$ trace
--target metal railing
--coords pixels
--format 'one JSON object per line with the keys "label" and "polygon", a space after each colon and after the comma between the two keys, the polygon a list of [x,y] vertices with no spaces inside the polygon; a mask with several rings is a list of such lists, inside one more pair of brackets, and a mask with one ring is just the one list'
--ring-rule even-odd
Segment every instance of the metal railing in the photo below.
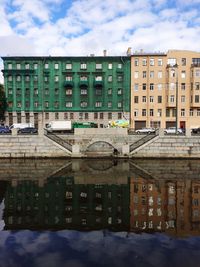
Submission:
{"label": "metal railing", "polygon": [[151,133],[146,135],[140,139],[138,140],[134,143],[130,145],[130,153],[132,152],[139,147],[151,140],[157,136],[158,136],[159,132],[157,129],[155,133]]}
{"label": "metal railing", "polygon": [[48,130],[44,129],[44,135],[46,136],[53,141],[65,148],[69,151],[72,152],[72,145],[61,138],[55,134],[47,131]]}

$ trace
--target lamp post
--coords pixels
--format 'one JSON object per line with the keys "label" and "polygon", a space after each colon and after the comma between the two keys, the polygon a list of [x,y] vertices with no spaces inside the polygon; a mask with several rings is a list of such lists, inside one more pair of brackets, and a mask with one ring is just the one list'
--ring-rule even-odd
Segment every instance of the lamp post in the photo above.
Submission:
{"label": "lamp post", "polygon": [[176,66],[176,73],[175,71],[176,75],[176,133],[177,135],[178,127],[178,65],[176,64],[175,68]]}

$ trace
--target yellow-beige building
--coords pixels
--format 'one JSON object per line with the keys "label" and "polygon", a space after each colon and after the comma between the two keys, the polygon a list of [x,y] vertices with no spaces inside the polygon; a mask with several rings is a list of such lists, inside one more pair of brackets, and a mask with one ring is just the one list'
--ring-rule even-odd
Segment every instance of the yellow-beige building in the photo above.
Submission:
{"label": "yellow-beige building", "polygon": [[180,50],[170,50],[166,53],[146,53],[141,50],[140,52],[136,52],[131,55],[131,127],[137,129],[143,127],[147,127],[166,128],[176,126],[182,128],[190,128],[200,126],[200,53],[196,52]]}

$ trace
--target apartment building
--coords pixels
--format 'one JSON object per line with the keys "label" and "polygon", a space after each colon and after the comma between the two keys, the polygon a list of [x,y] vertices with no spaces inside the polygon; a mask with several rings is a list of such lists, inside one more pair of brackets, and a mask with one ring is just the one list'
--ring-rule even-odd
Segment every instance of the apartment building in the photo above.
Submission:
{"label": "apartment building", "polygon": [[130,56],[107,56],[104,50],[104,55],[97,57],[93,55],[83,57],[3,57],[4,65],[3,75],[8,105],[8,109],[6,115],[6,124],[25,122],[32,122],[37,128],[40,123],[44,127],[49,121],[56,120],[89,121],[97,122],[100,127],[104,127],[111,120],[120,119],[124,118],[129,119],[130,107]]}
{"label": "apartment building", "polygon": [[176,50],[171,50],[166,53],[146,53],[142,51],[133,53],[131,57],[131,127],[137,129],[143,127],[153,127],[164,128],[176,126],[183,128],[191,128],[195,126],[200,126],[200,53],[197,52]]}

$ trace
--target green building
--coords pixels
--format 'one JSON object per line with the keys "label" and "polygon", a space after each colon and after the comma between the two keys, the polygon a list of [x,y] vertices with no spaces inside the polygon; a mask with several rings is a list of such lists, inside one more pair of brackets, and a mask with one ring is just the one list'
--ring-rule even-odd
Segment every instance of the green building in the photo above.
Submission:
{"label": "green building", "polygon": [[30,122],[34,123],[36,127],[43,126],[50,121],[55,120],[90,121],[97,122],[99,127],[103,127],[111,120],[129,118],[130,104],[130,56],[103,56],[96,56],[92,55],[84,57],[13,57],[2,57],[4,64],[3,74],[4,76],[4,82],[8,104],[8,108],[6,114],[6,124],[25,122]]}

